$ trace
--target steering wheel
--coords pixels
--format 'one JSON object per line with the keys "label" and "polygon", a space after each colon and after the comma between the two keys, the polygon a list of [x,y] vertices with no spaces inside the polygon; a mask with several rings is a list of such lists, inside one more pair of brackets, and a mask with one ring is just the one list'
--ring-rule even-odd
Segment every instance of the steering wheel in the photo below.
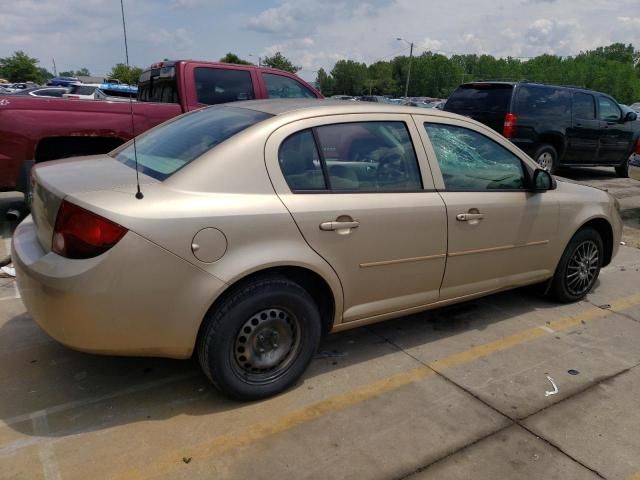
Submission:
{"label": "steering wheel", "polygon": [[404,160],[402,155],[396,151],[391,151],[386,153],[379,159],[376,177],[378,183],[388,183],[397,182],[405,179],[407,173],[405,170]]}

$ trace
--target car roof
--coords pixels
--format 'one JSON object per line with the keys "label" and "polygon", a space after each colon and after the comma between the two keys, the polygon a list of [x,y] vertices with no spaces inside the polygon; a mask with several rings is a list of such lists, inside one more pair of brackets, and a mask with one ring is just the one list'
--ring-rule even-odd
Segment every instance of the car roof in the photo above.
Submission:
{"label": "car roof", "polygon": [[[265,100],[251,100],[227,104],[230,106],[249,109],[273,115],[282,115],[294,112],[302,112],[308,116],[358,113],[416,114],[425,115],[424,109],[397,104],[389,103],[361,102],[346,102],[339,100],[315,99],[267,99]],[[451,118],[459,118],[458,115],[440,111],[428,112],[434,115]]]}

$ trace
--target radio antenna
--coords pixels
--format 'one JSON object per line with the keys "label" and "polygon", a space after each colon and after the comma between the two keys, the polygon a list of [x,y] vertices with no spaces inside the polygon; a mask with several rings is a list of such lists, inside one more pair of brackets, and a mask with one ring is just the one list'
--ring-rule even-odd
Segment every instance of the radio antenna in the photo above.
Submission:
{"label": "radio antenna", "polygon": [[[140,188],[138,163],[136,143],[135,130],[133,107],[133,100],[131,96],[129,96],[129,100],[131,124],[131,129],[133,140],[134,157],[136,174],[136,183],[137,191],[135,195],[136,199],[143,199],[144,197]],[[122,23],[123,27],[125,51],[126,63],[129,71],[129,60],[127,38],[124,7],[124,0],[120,0],[121,6]]]}

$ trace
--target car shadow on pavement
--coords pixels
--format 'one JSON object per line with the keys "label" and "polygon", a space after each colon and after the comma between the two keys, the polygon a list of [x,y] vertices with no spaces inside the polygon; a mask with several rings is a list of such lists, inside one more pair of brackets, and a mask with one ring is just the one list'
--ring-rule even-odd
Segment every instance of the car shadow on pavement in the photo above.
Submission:
{"label": "car shadow on pavement", "polygon": [[[482,331],[495,324],[535,311],[543,312],[558,305],[521,288],[453,306],[404,317],[331,335],[324,339],[313,362],[299,383],[281,395],[261,402],[243,403],[231,401],[218,392],[201,372],[196,361],[149,358],[111,357],[75,352],[49,338],[26,313],[16,315],[0,327],[0,375],[3,386],[0,396],[0,428],[10,428],[24,435],[59,438],[137,422],[169,419],[180,415],[199,416],[266,407],[288,402],[286,395],[310,397],[312,402],[323,399],[322,382],[331,382],[331,376],[340,376],[341,370],[362,367],[363,362],[384,361],[384,357],[400,352],[393,339],[402,336],[403,349],[429,344],[475,331]],[[47,431],[37,430],[35,418],[45,415],[48,419]],[[7,447],[0,444],[0,452]]]}

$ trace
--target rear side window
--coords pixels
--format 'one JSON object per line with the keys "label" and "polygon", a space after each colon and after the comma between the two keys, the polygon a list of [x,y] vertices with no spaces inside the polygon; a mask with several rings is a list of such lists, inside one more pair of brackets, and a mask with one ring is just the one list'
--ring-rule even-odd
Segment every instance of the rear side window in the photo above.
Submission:
{"label": "rear side window", "polygon": [[591,120],[595,119],[595,105],[594,98],[592,95],[584,93],[573,93],[573,116],[576,118]]}
{"label": "rear side window", "polygon": [[73,85],[70,90],[69,93],[79,95],[92,95],[97,88],[97,86],[75,85]]}
{"label": "rear side window", "polygon": [[499,144],[484,135],[469,129],[457,126],[431,123],[425,123],[424,125],[436,155],[437,160],[447,190],[460,191],[522,190],[525,186],[524,170],[520,159]]}
{"label": "rear side window", "polygon": [[333,191],[356,192],[422,191],[422,185],[418,163],[411,138],[404,122],[357,122],[322,126],[293,135],[282,144],[279,155],[280,167],[291,189],[297,191],[327,189]]}
{"label": "rear side window", "polygon": [[316,98],[316,95],[310,90],[296,80],[280,75],[263,73],[262,76],[266,86],[269,98]]}
{"label": "rear side window", "polygon": [[444,109],[448,111],[467,111],[490,112],[504,113],[509,112],[511,96],[513,90],[513,86],[508,84],[470,84],[460,86],[449,98]]}
{"label": "rear side window", "polygon": [[521,85],[518,89],[516,104],[516,112],[520,115],[551,116],[566,116],[570,115],[571,109],[571,94],[569,90],[565,89],[528,85]]}
{"label": "rear side window", "polygon": [[[153,129],[137,138],[135,146],[137,151],[138,167],[140,171],[162,181],[198,157],[239,132],[272,116],[263,112],[240,108],[221,106],[197,110],[182,116],[171,122]],[[123,147],[110,153],[115,159],[135,168],[134,143],[130,142]]]}
{"label": "rear side window", "polygon": [[211,105],[242,100],[249,100],[255,98],[253,85],[250,72],[246,70],[240,70],[200,67],[195,69],[195,79],[198,102],[205,104]]}

